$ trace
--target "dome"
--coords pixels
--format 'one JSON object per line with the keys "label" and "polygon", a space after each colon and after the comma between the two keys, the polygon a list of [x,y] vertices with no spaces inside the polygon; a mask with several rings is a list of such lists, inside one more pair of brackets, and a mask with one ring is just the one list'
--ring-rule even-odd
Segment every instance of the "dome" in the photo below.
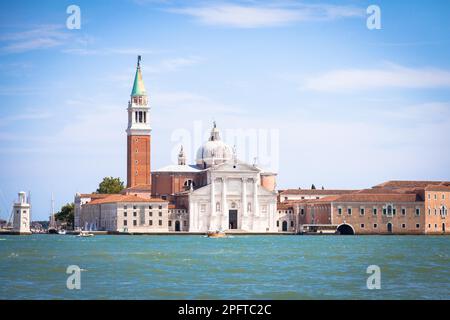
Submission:
{"label": "dome", "polygon": [[196,162],[198,166],[206,167],[210,167],[214,160],[214,164],[219,164],[227,161],[233,159],[233,153],[232,148],[223,142],[220,137],[220,133],[216,126],[215,121],[208,141],[206,142],[198,149]]}

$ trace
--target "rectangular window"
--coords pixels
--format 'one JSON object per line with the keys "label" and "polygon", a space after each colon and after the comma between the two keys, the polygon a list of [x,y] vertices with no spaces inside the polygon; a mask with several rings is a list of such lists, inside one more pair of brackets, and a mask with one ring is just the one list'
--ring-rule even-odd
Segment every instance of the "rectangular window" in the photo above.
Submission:
{"label": "rectangular window", "polygon": [[124,220],[123,223],[124,226],[127,226],[127,220]]}
{"label": "rectangular window", "polygon": [[152,206],[149,206],[150,211],[152,208]]}
{"label": "rectangular window", "polygon": [[376,223],[372,226],[375,228],[377,228],[377,224]]}
{"label": "rectangular window", "polygon": [[133,226],[137,226],[137,220],[133,220]]}
{"label": "rectangular window", "polygon": [[364,228],[365,225],[364,224],[360,224],[360,227],[363,228]]}
{"label": "rectangular window", "polygon": [[133,216],[136,217],[137,216],[137,212],[133,212]]}
{"label": "rectangular window", "polygon": [[162,220],[159,220],[159,226],[162,226]]}
{"label": "rectangular window", "polygon": [[349,216],[350,215],[352,214],[352,208],[347,208],[347,212]]}
{"label": "rectangular window", "polygon": [[416,208],[415,213],[416,211],[416,216],[419,216],[420,214],[420,208]]}
{"label": "rectangular window", "polygon": [[392,214],[395,215],[396,215],[396,208],[393,208],[392,210]]}
{"label": "rectangular window", "polygon": [[277,227],[279,227],[279,221],[277,221]]}
{"label": "rectangular window", "polygon": [[403,229],[406,228],[406,224],[403,223],[401,226]]}
{"label": "rectangular window", "polygon": [[149,225],[152,226],[153,225],[153,221],[151,220],[149,220]]}
{"label": "rectangular window", "polygon": [[387,211],[386,208],[383,208],[383,215],[386,215]]}
{"label": "rectangular window", "polygon": [[161,210],[162,209],[162,205],[159,205],[159,209]]}
{"label": "rectangular window", "polygon": [[124,205],[124,209],[126,210],[127,209],[127,205]]}
{"label": "rectangular window", "polygon": [[418,224],[416,224],[416,228],[419,228],[421,226]]}
{"label": "rectangular window", "polygon": [[404,208],[401,209],[402,215],[406,215],[406,209]]}
{"label": "rectangular window", "polygon": [[304,213],[304,208],[301,208],[301,215],[304,215],[305,211]]}
{"label": "rectangular window", "polygon": [[360,208],[360,215],[364,215],[365,213],[365,209],[364,208]]}
{"label": "rectangular window", "polygon": [[373,208],[373,215],[377,215],[377,208]]}
{"label": "rectangular window", "polygon": [[159,215],[161,218],[162,216],[162,212],[160,210]]}
{"label": "rectangular window", "polygon": [[170,219],[168,222],[168,226],[171,227],[172,226],[172,222]]}
{"label": "rectangular window", "polygon": [[124,217],[127,217],[127,212],[125,212],[123,213]]}
{"label": "rectangular window", "polygon": [[294,221],[291,221],[291,227],[294,227]]}
{"label": "rectangular window", "polygon": [[138,206],[133,206],[134,211],[137,207]]}
{"label": "rectangular window", "polygon": [[152,212],[149,212],[149,216],[152,217]]}

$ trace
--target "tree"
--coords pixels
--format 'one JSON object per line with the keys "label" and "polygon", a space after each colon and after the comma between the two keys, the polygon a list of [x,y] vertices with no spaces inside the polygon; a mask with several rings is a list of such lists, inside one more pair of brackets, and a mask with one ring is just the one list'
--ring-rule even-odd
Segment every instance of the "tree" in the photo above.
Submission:
{"label": "tree", "polygon": [[62,224],[66,224],[69,228],[74,226],[74,203],[68,203],[62,207],[60,211],[55,214],[55,219],[62,222]]}
{"label": "tree", "polygon": [[96,192],[98,193],[109,194],[116,194],[121,192],[124,188],[124,183],[118,178],[109,177],[105,177],[101,183],[100,183],[98,188]]}
{"label": "tree", "polygon": [[316,189],[315,185],[313,184],[312,183],[311,189],[314,190]]}

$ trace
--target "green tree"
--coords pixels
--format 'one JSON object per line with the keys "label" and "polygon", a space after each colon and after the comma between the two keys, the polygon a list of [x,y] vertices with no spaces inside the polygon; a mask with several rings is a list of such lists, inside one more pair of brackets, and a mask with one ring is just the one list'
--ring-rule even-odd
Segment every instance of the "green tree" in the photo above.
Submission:
{"label": "green tree", "polygon": [[109,194],[116,194],[121,192],[124,188],[124,183],[118,178],[109,177],[105,177],[101,183],[100,183],[98,188],[96,192],[98,193]]}
{"label": "green tree", "polygon": [[74,203],[68,203],[62,207],[60,211],[55,214],[55,219],[62,222],[62,224],[66,224],[67,227],[73,228],[74,224]]}
{"label": "green tree", "polygon": [[312,183],[311,189],[314,190],[316,189],[315,185],[313,184]]}

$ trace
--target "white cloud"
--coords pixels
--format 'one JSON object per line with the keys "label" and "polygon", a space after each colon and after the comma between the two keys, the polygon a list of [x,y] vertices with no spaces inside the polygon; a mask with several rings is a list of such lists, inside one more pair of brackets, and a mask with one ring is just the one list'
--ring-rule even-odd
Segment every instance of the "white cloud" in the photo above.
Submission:
{"label": "white cloud", "polygon": [[68,54],[80,55],[84,56],[101,55],[131,55],[135,56],[141,54],[153,54],[157,51],[141,48],[91,48],[84,47],[80,48],[68,48],[61,51]]}
{"label": "white cloud", "polygon": [[348,17],[362,16],[364,13],[364,9],[347,6],[323,5],[315,5],[299,4],[286,6],[280,5],[274,5],[256,6],[232,4],[219,4],[215,5],[193,7],[189,7],[178,9],[168,9],[169,12],[191,16],[195,18],[200,22],[204,24],[241,28],[251,28],[281,26],[291,24],[295,22],[326,20]]}
{"label": "white cloud", "polygon": [[450,71],[433,68],[410,68],[392,64],[390,64],[383,68],[379,68],[355,69],[357,68],[333,70],[307,79],[302,89],[317,91],[342,92],[382,88],[425,88],[450,87]]}
{"label": "white cloud", "polygon": [[4,34],[0,36],[0,42],[1,44],[0,51],[6,53],[16,53],[40,49],[49,48],[61,45],[69,38],[69,34],[65,33],[62,26],[56,25],[41,25],[32,29],[24,31],[9,33]]}

